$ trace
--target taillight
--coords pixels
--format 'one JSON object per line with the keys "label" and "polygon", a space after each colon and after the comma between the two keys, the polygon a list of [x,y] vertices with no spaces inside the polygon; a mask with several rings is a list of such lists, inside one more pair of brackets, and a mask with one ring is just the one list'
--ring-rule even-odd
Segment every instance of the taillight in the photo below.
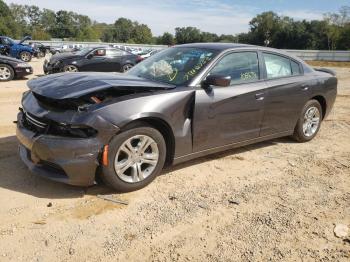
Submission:
{"label": "taillight", "polygon": [[140,61],[144,60],[144,58],[138,55],[136,59],[137,62],[142,62]]}

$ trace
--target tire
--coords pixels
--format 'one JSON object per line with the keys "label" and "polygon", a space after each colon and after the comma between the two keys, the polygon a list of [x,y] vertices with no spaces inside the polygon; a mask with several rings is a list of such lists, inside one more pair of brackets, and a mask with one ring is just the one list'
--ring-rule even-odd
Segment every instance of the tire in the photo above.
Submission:
{"label": "tire", "polygon": [[[121,133],[115,136],[110,142],[108,146],[108,165],[102,167],[101,177],[105,184],[113,188],[119,192],[128,192],[140,189],[152,182],[162,170],[166,159],[166,145],[163,136],[159,131],[145,123],[138,123]],[[138,153],[133,154],[132,156],[125,153],[124,148],[126,148],[130,151],[128,146],[123,146],[130,141],[130,145],[134,150],[139,148]],[[149,164],[144,162],[138,158],[137,154],[141,154],[141,159],[152,159],[151,162],[154,162],[157,154],[157,159],[156,163]],[[145,150],[142,150],[142,145],[145,141],[147,145],[146,145]],[[151,143],[148,147],[148,143]]]}
{"label": "tire", "polygon": [[63,67],[63,72],[79,72],[78,66],[77,68],[75,65],[67,65]]}
{"label": "tire", "polygon": [[20,54],[20,59],[25,62],[30,62],[32,58],[32,54],[31,53],[26,51],[22,51]]}
{"label": "tire", "polygon": [[309,100],[305,105],[302,110],[301,114],[297,122],[294,132],[293,137],[296,141],[301,142],[307,142],[312,140],[317,134],[320,128],[323,114],[321,104],[316,100]]}
{"label": "tire", "polygon": [[122,68],[122,72],[124,73],[130,70],[133,66],[132,64],[125,64]]}
{"label": "tire", "polygon": [[11,66],[4,64],[0,64],[0,82],[10,81],[10,80],[14,79],[15,74],[13,68]]}

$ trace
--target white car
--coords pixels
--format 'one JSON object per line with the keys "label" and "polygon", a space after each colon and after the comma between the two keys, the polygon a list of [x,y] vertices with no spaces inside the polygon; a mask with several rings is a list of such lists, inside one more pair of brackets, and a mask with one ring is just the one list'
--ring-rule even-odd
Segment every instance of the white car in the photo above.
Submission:
{"label": "white car", "polygon": [[148,58],[153,55],[159,52],[161,50],[148,50],[148,51],[141,53],[140,56],[145,59]]}

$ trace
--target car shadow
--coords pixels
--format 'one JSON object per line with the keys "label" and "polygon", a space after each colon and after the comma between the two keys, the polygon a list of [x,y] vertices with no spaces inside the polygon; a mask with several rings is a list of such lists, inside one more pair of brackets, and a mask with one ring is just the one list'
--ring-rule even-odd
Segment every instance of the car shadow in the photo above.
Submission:
{"label": "car shadow", "polygon": [[[21,160],[18,154],[18,143],[15,136],[6,137],[0,138],[0,190],[9,190],[18,192],[40,198],[54,199],[73,198],[80,198],[86,195],[108,194],[115,193],[114,191],[102,184],[89,187],[80,187],[72,186],[48,180],[31,173]],[[278,143],[287,143],[291,141],[288,139],[282,138],[242,147],[203,157],[170,167],[166,169],[162,172],[162,175],[166,175],[177,170],[202,163],[210,160],[222,158],[231,155],[233,155],[260,148],[274,145]]]}

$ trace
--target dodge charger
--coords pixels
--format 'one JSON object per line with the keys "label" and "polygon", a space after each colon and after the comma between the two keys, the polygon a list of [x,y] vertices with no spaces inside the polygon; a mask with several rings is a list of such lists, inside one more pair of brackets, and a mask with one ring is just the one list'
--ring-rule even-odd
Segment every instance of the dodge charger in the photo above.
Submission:
{"label": "dodge charger", "polygon": [[17,121],[17,136],[20,143],[20,157],[32,172],[47,178],[74,185],[83,186],[93,185],[99,177],[108,185],[121,192],[137,190],[147,185],[167,166],[180,163],[195,158],[229,149],[270,139],[289,136],[300,142],[311,141],[319,131],[322,122],[329,113],[335,101],[337,90],[337,78],[332,70],[324,69],[315,70],[299,59],[275,49],[239,44],[207,44],[188,44],[169,48],[138,64],[125,74],[111,73],[81,72],[68,74],[62,73],[41,77],[28,82],[29,91],[24,93]]}

